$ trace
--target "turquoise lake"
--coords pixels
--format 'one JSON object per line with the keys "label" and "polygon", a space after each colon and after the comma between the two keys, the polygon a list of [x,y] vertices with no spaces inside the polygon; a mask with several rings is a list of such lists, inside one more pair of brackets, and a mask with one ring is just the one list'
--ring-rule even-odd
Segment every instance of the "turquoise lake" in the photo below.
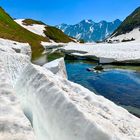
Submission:
{"label": "turquoise lake", "polygon": [[138,116],[140,116],[140,66],[114,66],[108,65],[104,66],[104,71],[98,72],[94,72],[96,71],[91,72],[87,71],[87,68],[91,68],[97,65],[96,64],[96,63],[90,61],[78,60],[70,61],[72,60],[66,60],[66,66],[68,77],[68,79],[72,81],[80,84],[94,92],[103,96],[116,103],[117,104],[122,106],[129,110],[132,113]]}

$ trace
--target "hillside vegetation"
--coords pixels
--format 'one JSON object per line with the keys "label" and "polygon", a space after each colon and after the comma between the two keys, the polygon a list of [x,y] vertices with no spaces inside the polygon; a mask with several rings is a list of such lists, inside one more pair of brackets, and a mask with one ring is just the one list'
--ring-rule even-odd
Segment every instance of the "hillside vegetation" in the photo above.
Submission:
{"label": "hillside vegetation", "polygon": [[35,34],[27,30],[16,23],[1,7],[0,10],[0,38],[8,39],[16,41],[25,43],[29,43],[32,49],[32,59],[34,59],[40,56],[44,49],[42,45],[41,44],[40,45],[41,41],[45,41],[48,42],[49,40],[49,39]]}
{"label": "hillside vegetation", "polygon": [[[43,46],[41,45],[41,41],[45,42],[49,42],[50,40],[48,39],[51,39],[56,42],[61,42],[66,43],[74,40],[71,39],[71,38],[64,34],[61,30],[57,29],[54,27],[48,26],[46,25],[46,31],[44,31],[46,35],[46,37],[41,36],[29,31],[21,26],[17,23],[5,12],[3,8],[0,7],[0,38],[2,38],[12,40],[19,42],[25,43],[29,43],[31,47],[32,51],[32,58],[33,60],[37,58],[41,55],[44,50]],[[24,25],[28,26],[29,25],[36,24],[40,24],[45,25],[43,22],[30,19],[25,19],[24,21]]]}
{"label": "hillside vegetation", "polygon": [[65,34],[59,29],[58,29],[55,27],[50,26],[46,26],[45,28],[46,30],[44,32],[46,36],[52,40],[54,40],[56,42],[60,42],[67,43],[73,41],[72,39]]}
{"label": "hillside vegetation", "polygon": [[123,34],[124,34],[131,31],[135,28],[140,27],[140,7],[138,7],[133,13],[129,15],[119,27],[113,34],[116,36]]}
{"label": "hillside vegetation", "polygon": [[39,21],[31,19],[26,19],[23,21],[24,25],[28,25],[26,26],[36,24],[42,25],[44,25],[46,24],[41,21]]}
{"label": "hillside vegetation", "polygon": [[[47,37],[52,40],[58,43],[59,42],[67,43],[73,41],[68,35],[64,34],[61,30],[57,28],[52,26],[46,25],[44,32],[44,33],[46,36]],[[25,19],[24,21],[23,19],[23,24],[28,26],[29,25],[37,24],[41,25],[45,25],[45,23],[43,23],[43,22],[31,19]]]}

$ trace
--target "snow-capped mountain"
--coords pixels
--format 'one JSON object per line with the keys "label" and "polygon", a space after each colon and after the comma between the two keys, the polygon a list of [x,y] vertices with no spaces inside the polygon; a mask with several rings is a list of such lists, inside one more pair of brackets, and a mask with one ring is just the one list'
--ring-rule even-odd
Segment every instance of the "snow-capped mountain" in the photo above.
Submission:
{"label": "snow-capped mountain", "polygon": [[62,30],[63,32],[69,36],[75,37],[77,39],[83,39],[88,42],[98,41],[102,41],[103,40],[110,35],[118,28],[121,23],[122,22],[118,19],[112,22],[102,21],[101,21],[98,23],[93,22],[95,21],[89,20],[84,20],[77,24],[73,25],[61,24],[56,26],[57,28]]}
{"label": "snow-capped mountain", "polygon": [[135,11],[126,18],[119,27],[108,40],[110,42],[127,42],[129,41],[140,42],[140,7],[138,7]]}

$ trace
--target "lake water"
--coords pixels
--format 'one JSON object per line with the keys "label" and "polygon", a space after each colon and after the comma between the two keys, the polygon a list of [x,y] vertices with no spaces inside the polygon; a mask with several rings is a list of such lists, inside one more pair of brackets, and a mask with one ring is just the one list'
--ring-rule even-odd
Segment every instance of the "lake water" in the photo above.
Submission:
{"label": "lake water", "polygon": [[108,66],[104,66],[104,71],[100,72],[91,72],[87,71],[87,68],[91,68],[97,65],[96,64],[96,63],[90,61],[78,60],[70,61],[72,60],[66,60],[66,67],[69,80],[80,84],[89,89],[97,94],[103,95],[103,96],[124,107],[134,114],[135,114],[140,117],[140,66]]}

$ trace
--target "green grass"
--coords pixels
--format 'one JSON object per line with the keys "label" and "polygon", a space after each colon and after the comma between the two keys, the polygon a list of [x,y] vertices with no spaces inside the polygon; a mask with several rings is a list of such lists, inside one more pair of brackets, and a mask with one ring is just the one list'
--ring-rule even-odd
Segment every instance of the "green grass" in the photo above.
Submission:
{"label": "green grass", "polygon": [[140,7],[138,7],[133,13],[129,15],[119,27],[113,34],[116,33],[115,36],[117,36],[123,34],[124,34],[133,30],[134,28],[139,27],[140,27]]}
{"label": "green grass", "polygon": [[35,34],[27,30],[16,23],[1,7],[0,10],[0,38],[8,39],[16,41],[25,43],[29,43],[32,49],[32,59],[34,59],[40,56],[44,49],[42,45],[40,44],[42,40],[43,41],[48,41],[46,42],[50,41],[46,38]]}
{"label": "green grass", "polygon": [[57,59],[65,56],[65,54],[61,52],[56,51],[56,52],[49,54],[47,54],[47,58],[49,62]]}
{"label": "green grass", "polygon": [[31,19],[25,19],[24,21],[23,19],[23,24],[26,25],[32,25],[35,24],[44,25],[46,24],[41,21],[39,21]]}
{"label": "green grass", "polygon": [[46,30],[44,32],[47,37],[55,41],[55,42],[59,42],[66,43],[73,41],[71,38],[66,35],[60,30],[55,27],[50,26],[46,26]]}

